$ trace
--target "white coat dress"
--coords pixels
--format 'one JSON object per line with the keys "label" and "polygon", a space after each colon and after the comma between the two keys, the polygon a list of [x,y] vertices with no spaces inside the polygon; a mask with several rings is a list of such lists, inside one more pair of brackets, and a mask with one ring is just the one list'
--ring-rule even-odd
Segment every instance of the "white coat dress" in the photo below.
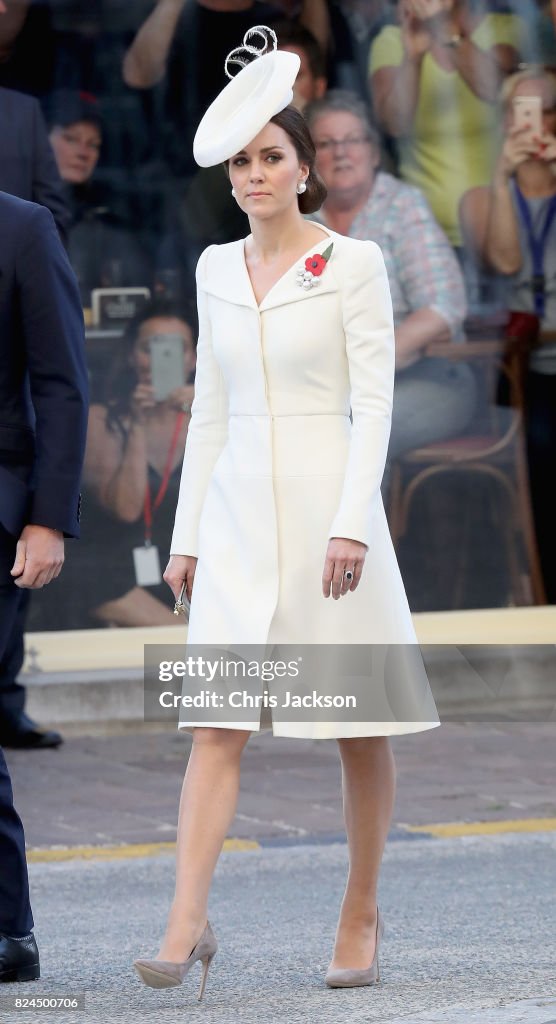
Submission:
{"label": "white coat dress", "polygon": [[[351,239],[313,222],[322,232],[322,242],[313,245],[271,288],[258,305],[245,263],[245,240],[207,247],[200,257],[196,273],[199,322],[195,392],[170,552],[197,557],[187,644],[231,645],[238,644],[416,644],[416,637],[383,506],[380,488],[389,441],[394,379],[394,332],[390,292],[382,253],[374,242]],[[420,712],[409,722],[284,722],[272,721],[274,735],[319,738],[406,733],[430,729],[440,724],[428,681]],[[369,546],[358,588],[337,600],[322,595],[322,577],[328,540],[333,537],[352,538]],[[307,256],[324,252],[332,240],[334,249],[316,287],[300,288],[296,274]],[[258,725],[235,723],[235,728],[266,728],[265,714]],[[410,672],[398,684],[409,689],[415,685]],[[182,708],[179,726],[192,726]]]}

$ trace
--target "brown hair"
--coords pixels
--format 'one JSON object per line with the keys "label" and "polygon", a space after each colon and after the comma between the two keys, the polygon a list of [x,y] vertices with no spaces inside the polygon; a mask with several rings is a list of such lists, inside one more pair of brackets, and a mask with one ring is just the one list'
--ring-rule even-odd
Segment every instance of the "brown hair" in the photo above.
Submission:
{"label": "brown hair", "polygon": [[[289,105],[270,119],[270,123],[274,123],[284,130],[290,139],[296,151],[297,156],[300,163],[306,163],[309,167],[309,174],[306,180],[306,191],[298,197],[299,210],[304,215],[313,213],[320,209],[327,197],[327,189],[322,179],[315,169],[316,155],[316,150],[305,118],[293,105]],[[223,165],[229,179],[229,162],[227,160]]]}
{"label": "brown hair", "polygon": [[293,105],[289,105],[270,119],[271,123],[276,124],[286,132],[295,148],[299,162],[309,164],[309,174],[306,180],[306,190],[298,199],[299,209],[302,214],[310,214],[320,209],[327,196],[327,190],[323,180],[315,169],[316,155],[316,149],[305,118]]}

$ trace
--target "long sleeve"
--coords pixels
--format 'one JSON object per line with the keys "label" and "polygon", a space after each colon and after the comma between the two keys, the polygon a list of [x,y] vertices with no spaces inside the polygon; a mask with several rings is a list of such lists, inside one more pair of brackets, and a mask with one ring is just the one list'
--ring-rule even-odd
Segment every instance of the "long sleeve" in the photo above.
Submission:
{"label": "long sleeve", "polygon": [[391,426],[394,381],[395,349],[392,303],[384,259],[378,246],[372,241],[357,242],[358,250],[350,260],[343,284],[343,317],[351,392],[352,430],[348,458],[340,503],[329,532],[329,537],[346,537],[370,545],[372,541],[372,521],[380,496],[380,488],[386,460]]}
{"label": "long sleeve", "polygon": [[50,212],[36,205],[29,218],[27,230],[22,232],[16,260],[16,267],[21,319],[29,377],[30,394],[35,417],[36,449],[35,482],[28,522],[59,530],[70,536],[79,537],[79,487],[86,440],[88,404],[88,379],[85,354],[84,324],[77,283]]}
{"label": "long sleeve", "polygon": [[27,197],[38,204],[45,206],[51,211],[63,243],[67,247],[69,229],[71,222],[71,214],[64,196],[64,190],[38,102],[34,101],[32,113],[33,147],[33,173],[32,196]]}
{"label": "long sleeve", "polygon": [[197,556],[199,523],[210,477],[217,459],[225,444],[228,430],[228,407],[227,396],[222,374],[213,353],[210,320],[207,308],[207,297],[202,287],[208,255],[213,246],[209,246],[201,255],[196,268],[197,298],[199,321],[199,334],[197,346],[197,363],[195,379],[195,393],[183,462],[178,502],[170,551],[174,554]]}

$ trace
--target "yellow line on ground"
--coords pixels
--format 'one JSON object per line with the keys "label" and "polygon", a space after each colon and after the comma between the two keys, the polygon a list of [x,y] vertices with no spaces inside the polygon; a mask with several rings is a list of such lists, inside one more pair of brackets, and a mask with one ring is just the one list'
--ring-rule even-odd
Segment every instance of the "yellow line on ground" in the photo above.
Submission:
{"label": "yellow line on ground", "polygon": [[471,835],[477,835],[496,834],[514,832],[529,832],[552,831],[556,830],[556,818],[532,818],[525,819],[490,821],[462,822],[442,823],[417,826],[407,825],[401,826],[408,831],[418,833],[425,833],[440,837],[453,837]]}
{"label": "yellow line on ground", "polygon": [[[111,860],[144,857],[175,851],[176,842],[159,842],[157,843],[129,844],[118,846],[79,846],[64,848],[36,848],[27,850],[27,862],[32,863],[43,863],[82,859]],[[260,850],[260,844],[254,840],[229,838],[224,841],[223,848],[226,851]]]}
{"label": "yellow line on ground", "polygon": [[[155,843],[128,844],[117,846],[78,846],[63,848],[32,848],[27,850],[27,862],[32,863],[48,863],[75,860],[113,860],[145,857],[175,851],[176,846],[175,842],[159,842]],[[460,836],[497,834],[513,832],[536,832],[556,830],[556,818],[532,818],[526,819],[507,820],[484,822],[458,822],[431,824],[417,826],[398,823],[397,827],[402,828],[409,832],[433,835],[437,837],[456,837]],[[224,851],[244,851],[261,850],[259,841],[235,838],[227,838],[222,846]]]}

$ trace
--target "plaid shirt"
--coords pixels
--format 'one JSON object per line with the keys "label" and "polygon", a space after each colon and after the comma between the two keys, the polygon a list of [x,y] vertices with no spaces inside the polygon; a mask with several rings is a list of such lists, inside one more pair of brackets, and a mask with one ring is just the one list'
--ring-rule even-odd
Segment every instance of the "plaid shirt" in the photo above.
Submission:
{"label": "plaid shirt", "polygon": [[[449,324],[453,339],[459,335],[466,312],[465,288],[459,263],[446,236],[436,221],[426,199],[418,189],[404,183],[386,172],[377,172],[369,199],[353,220],[349,232],[350,237],[375,241],[382,250],[388,274],[396,326],[411,313],[423,308],[433,309]],[[315,218],[327,224],[323,209]]]}

